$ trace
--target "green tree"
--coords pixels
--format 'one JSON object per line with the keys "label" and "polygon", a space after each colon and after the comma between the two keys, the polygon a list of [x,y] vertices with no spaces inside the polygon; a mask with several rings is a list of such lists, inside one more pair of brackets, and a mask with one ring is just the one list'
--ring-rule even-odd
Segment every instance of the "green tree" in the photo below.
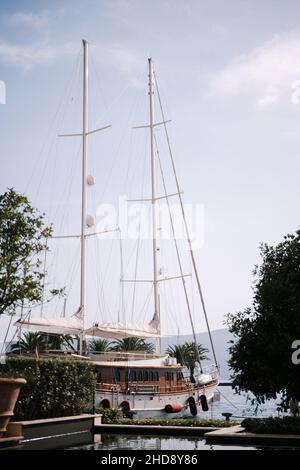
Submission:
{"label": "green tree", "polygon": [[108,352],[110,349],[110,344],[111,344],[108,340],[99,338],[101,339],[93,339],[89,344],[89,349],[91,353],[99,353]]}
{"label": "green tree", "polygon": [[299,367],[292,362],[292,343],[300,337],[300,229],[294,234],[288,234],[276,247],[265,244],[261,245],[262,264],[254,269],[254,290],[252,306],[240,312],[233,314],[228,314],[227,321],[230,332],[234,334],[234,339],[231,343],[229,364],[233,372],[233,384],[238,392],[249,391],[253,393],[258,403],[264,403],[266,399],[275,399],[281,396],[281,405],[283,409],[288,409],[290,401],[300,401],[300,380]]}
{"label": "green tree", "polygon": [[143,351],[149,353],[154,353],[155,349],[154,345],[150,343],[146,342],[142,339],[134,337],[130,337],[114,341],[111,344],[111,350],[113,351],[124,352],[128,352]]}
{"label": "green tree", "polygon": [[194,373],[197,363],[199,364],[202,360],[207,360],[208,358],[206,354],[209,350],[205,348],[199,343],[197,344],[193,341],[187,342],[181,345],[175,345],[167,347],[166,353],[171,357],[175,357],[178,363],[180,363],[188,368],[190,372],[190,382],[195,383]]}
{"label": "green tree", "polygon": [[34,353],[37,351],[42,351],[45,349],[46,345],[45,339],[43,335],[41,333],[37,332],[32,332],[28,331],[23,333],[23,338],[22,338],[16,343],[11,346],[11,352],[20,353]]}
{"label": "green tree", "polygon": [[178,344],[180,345],[176,345],[168,346],[168,347],[165,352],[171,357],[176,358],[178,364],[180,364],[185,365],[184,360],[184,350],[183,345],[182,345]]}
{"label": "green tree", "polygon": [[43,215],[39,214],[37,210],[31,206],[26,196],[18,193],[13,189],[8,189],[4,194],[0,195],[0,315],[4,313],[9,314],[15,313],[16,308],[25,303],[29,304],[40,301],[42,296],[44,274],[41,270],[41,262],[38,256],[43,250],[47,249],[46,239],[51,236],[52,231],[51,227],[45,227]]}
{"label": "green tree", "polygon": [[42,333],[41,336],[45,345],[46,349],[61,350],[65,346],[74,348],[72,345],[72,339],[73,339],[71,335],[53,334]]}

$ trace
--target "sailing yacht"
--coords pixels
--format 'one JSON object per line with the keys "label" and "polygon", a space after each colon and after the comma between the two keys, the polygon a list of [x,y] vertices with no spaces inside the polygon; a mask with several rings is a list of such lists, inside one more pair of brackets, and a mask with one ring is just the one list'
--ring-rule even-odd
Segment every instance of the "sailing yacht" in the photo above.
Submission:
{"label": "sailing yacht", "polygon": [[[146,200],[151,203],[152,236],[153,312],[151,321],[147,324],[133,323],[96,323],[86,329],[84,320],[86,316],[85,280],[86,264],[86,238],[98,232],[91,233],[86,231],[90,224],[86,209],[86,189],[91,180],[87,175],[87,140],[90,134],[103,130],[110,126],[92,130],[88,129],[88,42],[83,40],[83,126],[81,134],[65,134],[61,136],[80,136],[82,140],[82,190],[80,248],[81,267],[80,272],[80,307],[71,317],[58,319],[49,317],[25,318],[18,320],[15,325],[23,329],[52,333],[77,335],[80,339],[79,358],[86,353],[85,345],[87,336],[115,339],[132,338],[148,339],[156,344],[156,352],[152,354],[141,352],[111,352],[88,355],[97,372],[97,383],[95,395],[95,407],[122,409],[125,415],[134,415],[138,417],[184,417],[195,416],[208,409],[208,403],[213,397],[219,382],[218,367],[192,245],[184,210],[184,206],[171,150],[166,120],[161,106],[162,121],[158,122],[154,121],[154,94],[157,93],[159,103],[161,104],[152,58],[148,58],[149,98],[149,124],[136,127],[149,129],[150,140],[151,176],[151,198]],[[183,269],[175,239],[174,238],[180,275],[162,279],[158,264],[157,253],[159,249],[157,245],[157,204],[159,199],[164,199],[168,205],[170,196],[178,197],[187,238],[192,266],[211,344],[211,351],[214,357],[214,364],[204,370],[199,359],[199,375],[192,381],[184,375],[187,369],[174,358],[160,352],[161,329],[160,282],[177,278],[181,281],[194,340],[197,345],[196,334]],[[158,161],[155,132],[157,126],[162,126],[166,136],[177,190],[175,194],[168,194],[164,183],[165,195],[157,196],[156,174]],[[170,216],[172,231],[175,232],[171,216]]]}

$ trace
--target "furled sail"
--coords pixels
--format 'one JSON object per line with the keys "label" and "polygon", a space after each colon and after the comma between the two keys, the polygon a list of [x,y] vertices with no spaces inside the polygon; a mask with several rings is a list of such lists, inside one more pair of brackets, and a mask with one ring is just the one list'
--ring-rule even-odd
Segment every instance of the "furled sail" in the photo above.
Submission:
{"label": "furled sail", "polygon": [[153,318],[149,324],[144,325],[133,323],[109,323],[95,324],[84,332],[86,336],[94,336],[110,338],[117,339],[121,339],[131,337],[135,337],[145,339],[153,339],[161,337],[158,330],[158,315],[155,313]]}
{"label": "furled sail", "polygon": [[158,332],[154,329],[146,325],[133,324],[125,323],[109,323],[97,324],[97,323],[85,331],[85,335],[90,336],[95,336],[109,338],[117,339],[121,339],[129,337],[136,337],[145,339],[148,338],[158,338],[159,336]]}
{"label": "furled sail", "polygon": [[25,330],[34,331],[38,331],[47,333],[60,334],[78,335],[82,334],[83,330],[83,320],[80,308],[75,314],[68,318],[40,317],[31,317],[23,319],[20,319],[14,323],[14,326],[21,328]]}

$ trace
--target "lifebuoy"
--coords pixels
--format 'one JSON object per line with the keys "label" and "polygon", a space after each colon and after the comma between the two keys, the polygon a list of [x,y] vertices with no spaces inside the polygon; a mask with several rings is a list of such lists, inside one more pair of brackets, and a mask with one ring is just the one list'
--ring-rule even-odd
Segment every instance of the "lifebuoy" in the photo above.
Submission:
{"label": "lifebuoy", "polygon": [[111,407],[111,403],[109,399],[105,398],[100,402],[100,407],[102,407],[104,409],[110,409]]}
{"label": "lifebuoy", "polygon": [[189,406],[191,414],[194,416],[198,415],[197,414],[197,407],[195,399],[193,396],[190,396],[187,401],[188,401]]}
{"label": "lifebuoy", "polygon": [[206,395],[202,394],[199,398],[201,405],[203,411],[205,412],[209,410],[208,401]]}
{"label": "lifebuoy", "polygon": [[182,409],[182,405],[179,403],[175,403],[171,404],[167,404],[165,407],[165,411],[168,413],[176,413],[181,411]]}

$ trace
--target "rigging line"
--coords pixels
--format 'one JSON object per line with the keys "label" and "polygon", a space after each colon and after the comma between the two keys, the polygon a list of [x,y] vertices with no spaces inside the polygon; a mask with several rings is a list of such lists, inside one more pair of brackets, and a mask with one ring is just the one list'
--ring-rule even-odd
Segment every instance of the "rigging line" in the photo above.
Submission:
{"label": "rigging line", "polygon": [[[8,344],[5,350],[5,352],[6,352],[12,343],[14,339],[18,332],[19,328],[16,328],[15,332]],[[23,320],[26,320],[27,317],[30,316],[31,310],[29,310],[29,312],[24,316]],[[11,319],[10,322],[11,324],[12,317],[11,315]]]}
{"label": "rigging line", "polygon": [[[44,164],[42,172],[42,176],[39,181],[39,183],[37,187],[35,196],[34,200],[37,200],[39,195],[40,190],[46,169],[49,163],[50,159],[51,158],[46,158]],[[74,75],[73,76],[65,99],[67,104],[68,100],[69,101],[74,84],[75,80]],[[65,105],[60,124],[61,125],[64,120],[66,115],[67,105]],[[53,138],[52,140],[49,151],[48,150],[48,154],[49,156],[52,151],[54,144],[55,140]],[[62,107],[61,105],[60,108]]]}
{"label": "rigging line", "polygon": [[[12,316],[11,314],[10,319],[6,332],[3,343],[1,349],[0,356],[2,355],[4,347],[5,347],[5,345],[9,331],[11,324],[12,320]],[[6,349],[5,350],[6,352]]]}
{"label": "rigging line", "polygon": [[[122,282],[124,278],[123,259],[123,254],[122,239],[121,230],[120,233],[119,241],[120,257],[120,265],[121,275],[120,279],[121,285],[121,304],[120,308],[123,320],[124,322],[125,320],[125,313],[124,309],[125,305],[124,292],[124,283]],[[120,322],[120,315],[118,310],[118,322]]]}
{"label": "rigging line", "polygon": [[238,410],[240,409],[232,402],[221,392],[219,388],[217,389],[221,396],[229,403],[235,408]]}
{"label": "rigging line", "polygon": [[[78,271],[79,259],[76,258],[78,257],[74,257],[73,261],[66,276],[66,282],[67,284],[67,279],[69,279],[69,285],[71,286],[69,290],[69,297],[72,291],[72,286],[73,288],[76,272]],[[79,241],[78,244],[79,246]]]}
{"label": "rigging line", "polygon": [[[77,267],[78,261],[76,257],[74,257],[73,261],[70,265],[68,270],[64,278],[64,284],[70,286],[68,295],[70,298],[71,291],[72,293],[73,282],[75,275],[75,270]],[[55,304],[54,311],[57,311],[60,302],[60,298],[58,297],[54,300],[56,300]],[[53,276],[55,278],[57,277],[55,273],[56,273],[57,269],[57,261],[58,256],[56,256],[56,261]],[[58,284],[54,281],[53,281],[52,285],[56,286]],[[58,249],[56,249],[57,254],[58,253]],[[68,282],[69,279],[69,284]]]}
{"label": "rigging line", "polygon": [[[132,173],[130,176],[130,180],[129,178],[129,174],[127,178],[129,187],[131,189],[135,187],[134,183],[134,179],[135,180],[138,168],[138,164],[135,164]],[[148,145],[148,141],[149,137],[148,132],[146,133],[146,137],[144,140],[144,160],[140,159],[137,161],[144,161],[144,166],[145,164],[145,158],[147,154]]]}
{"label": "rigging line", "polygon": [[[133,150],[132,152],[133,144],[133,137],[135,134],[132,127],[131,128],[130,136],[129,151],[129,157],[127,160],[127,170],[125,176],[124,183],[124,187],[126,190],[129,179],[129,174],[131,165],[133,158]],[[141,108],[142,97],[138,93],[136,99],[136,100],[131,112],[130,116],[137,115],[137,108]],[[139,81],[143,81],[142,79],[144,76],[145,71],[139,76]],[[148,115],[148,109],[146,112],[146,118]],[[147,107],[148,105],[148,98],[147,100]],[[145,144],[145,150],[147,146]],[[146,135],[147,135],[148,138],[148,132]]]}
{"label": "rigging line", "polygon": [[[153,286],[151,286],[151,288],[142,307],[140,311],[140,315],[143,319],[144,322],[145,318],[145,317],[147,309],[150,303],[151,298],[152,296]],[[144,313],[144,317],[143,315]]]}
{"label": "rigging line", "polygon": [[[73,178],[75,171],[76,164],[78,155],[79,155],[80,148],[78,147],[76,154],[76,158],[72,158],[72,163],[68,178],[69,184],[65,186],[60,199],[64,201],[62,213],[62,217],[60,218],[60,222],[58,228],[57,233],[62,233],[64,225],[66,224],[67,216],[69,212],[69,205],[71,194],[74,178]],[[59,254],[61,250],[61,244],[56,244],[54,249],[53,270],[54,273],[57,272],[58,266],[58,262]],[[54,216],[54,220],[58,219],[58,214],[61,208],[61,204],[58,204]]]}
{"label": "rigging line", "polygon": [[[114,155],[112,159],[110,168],[109,168],[105,183],[103,187],[103,190],[101,194],[99,199],[102,201],[105,193],[106,193],[108,185],[116,163],[117,159],[119,155],[122,144],[126,135],[127,127],[125,127],[123,132],[119,140],[116,144],[116,150],[114,151]],[[138,94],[136,100],[136,101],[132,107],[128,115],[127,119],[127,123],[129,123],[132,115],[133,115],[134,109],[137,105],[138,98]]]}
{"label": "rigging line", "polygon": [[[111,258],[112,254],[113,246],[113,240],[111,240],[110,249],[108,254],[108,258],[105,267],[102,277],[102,282],[101,291],[103,300],[103,304],[104,306],[107,310],[110,316],[111,316],[111,312],[109,306],[109,305],[106,301],[105,295],[104,292],[104,284],[105,284],[108,272],[108,268],[110,265]],[[97,244],[96,243],[97,249],[99,248]]]}
{"label": "rigging line", "polygon": [[60,111],[63,103],[65,99],[66,92],[70,89],[70,85],[73,81],[74,77],[74,73],[76,70],[78,66],[81,53],[82,52],[78,52],[77,59],[75,59],[75,65],[71,74],[71,76],[68,80],[65,87],[60,99],[59,100],[59,104],[54,114],[46,134],[46,137],[40,151],[39,152],[36,159],[34,164],[33,169],[29,178],[27,184],[25,188],[25,193],[27,193],[28,189],[30,186],[34,175],[37,169],[37,165],[40,158],[44,151],[44,149],[47,143],[49,136],[52,135],[52,127],[54,126],[54,122],[55,122]]}
{"label": "rigging line", "polygon": [[[139,256],[141,240],[141,218],[142,216],[140,212],[138,241],[136,255],[135,265],[134,278],[136,282],[137,277],[138,267]],[[146,147],[145,145],[144,154],[144,158],[143,173],[141,187],[141,196],[143,199],[144,195],[145,187],[146,165]],[[134,314],[135,305],[136,289],[136,283],[134,283],[133,288],[132,307],[131,320],[133,320]]]}
{"label": "rigging line", "polygon": [[[98,244],[96,240],[94,244],[95,259],[96,263],[95,262],[96,271],[97,301],[99,311],[98,315],[99,314],[100,316],[102,311],[102,317],[105,310],[105,299],[103,299],[103,307],[102,309],[100,295],[103,285],[101,285],[101,273],[99,268],[100,264],[99,259],[100,261],[100,258],[99,249]],[[95,193],[96,192],[92,191],[92,199],[94,207],[94,212],[96,208],[96,202]],[[93,319],[95,323],[96,316],[97,314],[95,313]],[[104,294],[103,292],[103,296],[104,298]]]}
{"label": "rigging line", "polygon": [[[74,176],[76,165],[79,161],[79,154],[81,150],[81,146],[77,142],[77,150],[74,146],[72,153],[71,165],[65,168],[65,176],[64,181],[68,181],[70,184],[63,185],[63,190],[61,191],[61,195],[55,212],[53,217],[55,221],[58,216],[59,211],[62,207],[64,211],[62,217],[60,221],[60,225],[59,229],[57,233],[62,233],[62,228],[66,222],[66,217],[69,213],[69,203],[72,189],[73,185],[75,179]],[[64,201],[62,205],[61,201]]]}
{"label": "rigging line", "polygon": [[42,300],[41,307],[40,315],[42,318],[43,314],[43,305],[44,301],[45,285],[46,267],[47,254],[48,246],[48,239],[46,239],[46,244],[44,252],[44,265],[43,276],[42,289],[41,302]]}
{"label": "rigging line", "polygon": [[[81,149],[81,145],[77,143],[77,149],[74,153],[74,156],[71,161],[71,168],[66,168],[66,180],[68,180],[69,184],[64,186],[61,195],[60,201],[64,201],[63,206],[63,211],[58,231],[57,233],[62,233],[64,225],[66,225],[66,219],[69,212],[69,205],[73,184],[75,179],[74,176],[76,165],[79,161],[79,156]],[[54,221],[58,217],[58,213],[62,205],[58,204],[56,211],[54,215]]]}
{"label": "rigging line", "polygon": [[179,326],[177,318],[173,316],[173,311],[170,307],[169,303],[167,301],[166,296],[161,296],[163,305],[164,305],[164,312],[166,315],[166,319],[169,324],[170,324],[174,323],[174,319],[175,321],[175,325],[171,325],[174,326],[179,330]]}
{"label": "rigging line", "polygon": [[[136,280],[137,279],[138,263],[139,254],[140,244],[140,237],[138,240],[137,247],[135,263],[134,277],[135,282]],[[131,321],[133,320],[134,314],[135,305],[136,291],[136,282],[135,283],[134,281],[133,288],[132,302],[131,317]],[[139,223],[139,237],[140,235],[141,223]]]}
{"label": "rigging line", "polygon": [[117,94],[109,104],[106,100],[105,95],[102,88],[101,81],[100,77],[97,70],[93,56],[90,57],[91,66],[93,70],[93,73],[96,78],[101,97],[102,100],[106,109],[106,113],[112,118],[110,110],[115,103],[122,97],[130,86],[130,84],[125,85],[121,90],[118,95]]}
{"label": "rigging line", "polygon": [[154,73],[154,79],[157,91],[157,94],[161,113],[164,123],[163,125],[165,132],[172,168],[174,176],[179,199],[180,203],[181,211],[183,216],[184,224],[188,242],[190,254],[196,279],[197,285],[198,290],[203,311],[205,319],[207,329],[213,354],[216,367],[218,368],[218,364],[212,338],[211,331],[209,325],[206,307],[203,295],[195,259],[194,252],[192,247],[192,243],[190,238],[188,226],[186,220],[184,206],[182,196],[180,192],[180,188],[175,166],[175,162],[171,146],[168,132],[167,127],[165,123],[165,117],[163,109],[159,90],[155,72]]}
{"label": "rigging line", "polygon": [[186,304],[187,306],[189,317],[192,330],[194,342],[196,347],[197,354],[200,367],[202,374],[202,368],[199,351],[198,352],[197,339],[194,324],[192,316],[190,304],[187,289],[185,280],[181,261],[175,231],[173,219],[172,217],[168,194],[167,191],[165,179],[163,171],[160,157],[157,145],[156,137],[153,138],[155,139],[157,158],[159,163],[159,167],[160,171],[165,195],[168,209],[172,233],[175,247],[178,264],[181,276],[182,284],[184,292]]}
{"label": "rigging line", "polygon": [[[73,97],[71,100],[71,92],[79,86],[79,75],[81,79],[81,61],[79,56],[77,68],[73,81],[70,85],[70,93],[67,101],[69,102],[73,100]],[[50,202],[54,200],[55,194],[55,186],[54,182],[57,178],[57,165],[53,164],[52,167],[52,180],[51,189],[49,192]],[[59,161],[59,166],[61,161],[61,148],[58,143],[56,138],[55,140],[56,144],[54,151],[53,159],[53,163]],[[65,120],[65,117],[67,106],[65,106],[65,110],[62,116],[60,121],[57,126],[56,131],[56,136],[60,133],[58,129],[62,129],[62,125]],[[75,139],[73,139],[73,144],[71,154],[72,156],[76,155],[76,146],[78,145],[78,141]],[[53,205],[50,203],[49,220],[51,220],[52,213],[54,209]],[[72,113],[73,119],[71,128],[73,129],[75,121],[75,113],[76,112]],[[81,56],[81,53],[78,54]]]}

